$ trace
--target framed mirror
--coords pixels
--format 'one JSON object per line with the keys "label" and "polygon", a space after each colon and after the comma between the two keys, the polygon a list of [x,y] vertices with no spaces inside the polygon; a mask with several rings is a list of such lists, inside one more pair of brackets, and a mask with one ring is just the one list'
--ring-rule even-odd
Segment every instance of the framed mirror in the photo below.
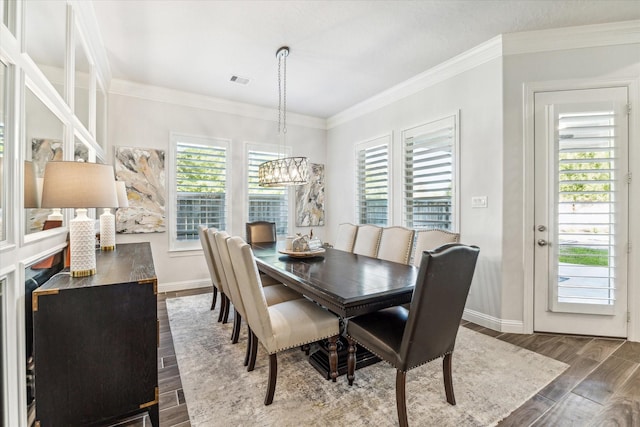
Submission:
{"label": "framed mirror", "polygon": [[25,39],[25,50],[41,70],[60,95],[65,99],[65,53],[67,28],[66,27],[67,3],[63,1],[29,1],[24,3],[25,23],[24,33]]}
{"label": "framed mirror", "polygon": [[4,62],[0,61],[0,242],[6,240],[6,209],[8,196],[10,188],[7,178],[7,167],[5,167],[6,127],[8,123],[8,97],[7,92],[9,85],[9,68]]}
{"label": "framed mirror", "polygon": [[90,104],[90,94],[92,79],[92,67],[89,61],[86,49],[80,33],[76,29],[75,36],[75,60],[74,67],[75,71],[74,76],[74,113],[80,120],[86,129],[90,131],[90,111],[92,111]]}
{"label": "framed mirror", "polygon": [[[39,209],[41,195],[39,190],[43,177],[46,163],[51,160],[63,160],[65,126],[59,117],[53,113],[43,101],[27,86],[25,90],[25,129],[23,146],[25,150],[24,156],[25,222],[25,234],[32,234],[43,230],[50,215],[57,215],[50,209]],[[60,220],[62,217],[56,216],[53,220]]]}

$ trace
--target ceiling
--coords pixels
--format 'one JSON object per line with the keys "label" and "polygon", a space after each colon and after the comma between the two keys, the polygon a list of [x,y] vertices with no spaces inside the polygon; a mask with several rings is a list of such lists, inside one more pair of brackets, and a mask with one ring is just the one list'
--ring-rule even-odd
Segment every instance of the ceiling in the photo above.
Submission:
{"label": "ceiling", "polygon": [[[578,0],[530,1],[508,0],[354,1],[311,1],[93,0],[93,5],[114,78],[273,108],[277,107],[277,49],[285,45],[290,47],[287,83],[287,106],[289,111],[323,118],[327,118],[500,34],[515,32],[628,20],[640,18],[640,0]],[[245,86],[230,82],[232,74],[247,78],[251,82]]]}

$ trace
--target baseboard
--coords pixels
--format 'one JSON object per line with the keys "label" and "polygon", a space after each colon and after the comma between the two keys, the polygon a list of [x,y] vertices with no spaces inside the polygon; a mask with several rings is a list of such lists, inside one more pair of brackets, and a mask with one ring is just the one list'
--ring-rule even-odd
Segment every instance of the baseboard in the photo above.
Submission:
{"label": "baseboard", "polygon": [[191,289],[195,289],[205,287],[211,287],[211,281],[206,279],[196,280],[175,282],[163,283],[159,283],[158,288],[159,293],[171,292],[180,291]]}
{"label": "baseboard", "polygon": [[464,309],[463,318],[465,320],[479,325],[496,331],[508,333],[517,333],[521,334],[524,333],[524,325],[522,321],[500,319],[483,313],[468,309]]}

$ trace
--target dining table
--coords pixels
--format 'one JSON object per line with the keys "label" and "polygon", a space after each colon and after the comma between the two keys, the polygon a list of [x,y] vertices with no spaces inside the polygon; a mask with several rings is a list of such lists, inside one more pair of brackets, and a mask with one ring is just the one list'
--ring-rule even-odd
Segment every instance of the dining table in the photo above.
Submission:
{"label": "dining table", "polygon": [[[258,270],[286,285],[340,317],[343,330],[350,317],[366,314],[390,307],[410,303],[418,271],[415,266],[402,264],[365,256],[327,247],[319,250],[297,253],[285,250],[285,242],[251,243]],[[310,355],[310,363],[328,379],[329,378],[328,351],[322,344]],[[360,347],[357,351],[356,369],[362,368],[378,361],[377,357]],[[338,345],[338,375],[346,374],[347,346],[342,340]]]}

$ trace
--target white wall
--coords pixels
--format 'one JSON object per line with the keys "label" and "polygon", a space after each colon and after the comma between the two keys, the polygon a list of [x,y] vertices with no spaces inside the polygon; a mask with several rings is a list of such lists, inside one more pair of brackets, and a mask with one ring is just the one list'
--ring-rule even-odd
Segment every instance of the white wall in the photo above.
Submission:
{"label": "white wall", "polygon": [[[244,185],[246,171],[245,142],[277,144],[277,123],[269,119],[255,118],[220,112],[200,107],[188,106],[178,100],[172,103],[112,93],[109,96],[109,117],[107,163],[113,164],[114,148],[119,146],[164,149],[168,156],[170,132],[206,137],[231,139],[231,210],[231,217],[228,222],[230,234],[244,236],[246,194]],[[117,234],[116,243],[147,241],[151,242],[160,291],[191,287],[204,286],[210,282],[202,251],[169,252],[169,232],[141,234]],[[294,155],[306,155],[312,163],[325,163],[325,129],[294,124],[288,123],[287,144],[292,150]],[[314,232],[322,237],[323,232],[321,228],[314,227]],[[147,88],[149,93],[157,93],[159,88]],[[277,113],[274,109],[273,114],[266,112],[268,116],[277,119]],[[293,207],[294,195],[291,191],[289,199]],[[167,227],[171,220],[167,211]],[[184,94],[184,99],[188,98],[190,94]],[[298,231],[308,232],[307,228]],[[172,92],[173,100],[176,94]]]}
{"label": "white wall", "polygon": [[[500,318],[502,239],[502,111],[502,61],[499,57],[384,107],[329,129],[327,135],[327,179],[326,196],[328,241],[334,241],[336,227],[343,222],[356,222],[355,201],[355,173],[354,144],[393,132],[393,160],[392,177],[394,189],[392,197],[392,225],[402,225],[401,158],[401,131],[460,111],[460,228],[461,242],[478,245],[482,250],[466,308]],[[488,207],[484,209],[470,209],[471,196],[488,196]]]}

